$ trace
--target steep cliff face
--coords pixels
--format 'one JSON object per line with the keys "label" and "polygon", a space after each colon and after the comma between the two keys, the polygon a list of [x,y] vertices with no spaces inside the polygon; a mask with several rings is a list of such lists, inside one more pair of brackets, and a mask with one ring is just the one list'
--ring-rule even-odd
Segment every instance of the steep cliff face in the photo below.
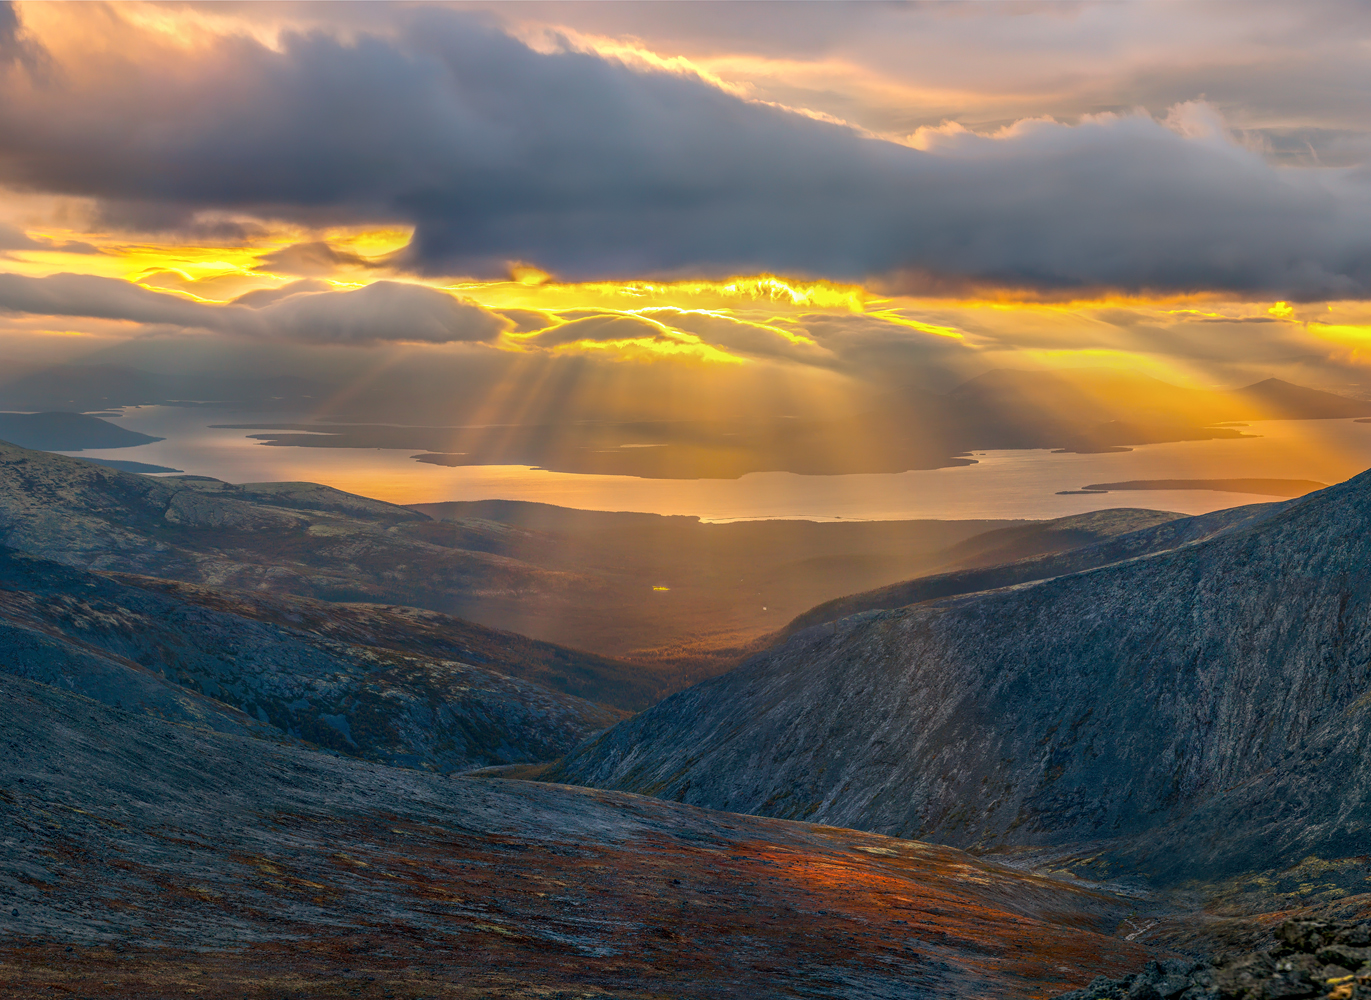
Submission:
{"label": "steep cliff face", "polygon": [[[1244,849],[1252,866],[1325,843],[1345,846],[1371,836],[1365,720],[1371,705],[1371,473],[1284,505],[1254,523],[1241,517],[1201,541],[1046,581],[896,610],[870,612],[804,631],[728,675],[698,685],[588,742],[567,758],[552,779],[634,791],[735,811],[813,820],[966,846],[1055,844],[1154,835],[1154,846],[1203,848],[1213,860]],[[1321,761],[1339,772],[1308,786],[1290,776]],[[1178,873],[1181,860],[1151,851],[1152,862]]]}

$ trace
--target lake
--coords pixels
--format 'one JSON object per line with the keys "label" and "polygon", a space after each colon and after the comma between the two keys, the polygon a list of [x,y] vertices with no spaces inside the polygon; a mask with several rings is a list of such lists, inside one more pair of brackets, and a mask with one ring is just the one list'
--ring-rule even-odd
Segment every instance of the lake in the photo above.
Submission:
{"label": "lake", "polygon": [[413,462],[411,450],[271,447],[248,439],[249,431],[210,427],[220,423],[268,423],[261,415],[209,408],[132,407],[114,422],[167,440],[142,446],[68,454],[146,462],[235,482],[310,481],[397,503],[499,498],[542,502],[577,508],[695,515],[710,521],[768,518],[881,519],[1050,518],[1111,507],[1141,507],[1193,514],[1277,498],[1236,493],[1201,491],[1146,491],[1060,496],[1056,493],[1090,483],[1143,479],[1264,477],[1339,482],[1371,466],[1371,425],[1342,420],[1252,422],[1246,429],[1251,438],[1138,446],[1126,453],[1079,455],[1036,450],[976,452],[976,465],[890,474],[807,476],[775,472],[750,474],[735,480],[660,480],[551,472],[522,466],[442,467]]}

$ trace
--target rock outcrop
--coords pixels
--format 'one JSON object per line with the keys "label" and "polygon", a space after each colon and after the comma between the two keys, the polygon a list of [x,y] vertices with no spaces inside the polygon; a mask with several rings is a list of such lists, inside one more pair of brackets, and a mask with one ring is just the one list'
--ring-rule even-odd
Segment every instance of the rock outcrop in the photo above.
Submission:
{"label": "rock outcrop", "polygon": [[1269,1000],[1274,997],[1298,1000],[1371,1000],[1371,921],[1342,921],[1293,919],[1280,924],[1273,947],[1210,961],[1163,960],[1150,962],[1143,970],[1118,979],[1098,978],[1083,989],[1057,996],[1054,1000]]}

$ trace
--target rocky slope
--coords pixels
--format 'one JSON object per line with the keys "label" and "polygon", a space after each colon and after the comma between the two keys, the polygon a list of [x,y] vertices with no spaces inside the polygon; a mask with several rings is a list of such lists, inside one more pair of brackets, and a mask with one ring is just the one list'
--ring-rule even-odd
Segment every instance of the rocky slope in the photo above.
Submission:
{"label": "rocky slope", "polygon": [[174,725],[119,711],[44,685],[0,675],[0,977],[6,997],[182,997],[277,1000],[281,997],[601,998],[912,998],[1041,996],[1126,972],[1166,953],[1137,936],[1135,918],[1147,902],[984,862],[953,849],[825,827],[722,814],[630,795],[519,782],[425,774]]}
{"label": "rocky slope", "polygon": [[[383,763],[447,772],[497,764],[548,760],[625,714],[458,658],[466,649],[438,648],[416,636],[400,650],[383,644],[390,618],[368,631],[367,608],[345,608],[335,621],[329,606],[313,604],[310,619],[265,597],[250,602],[197,590],[195,602],[178,595],[176,584],[148,590],[0,548],[0,671],[75,691],[111,705],[222,731],[298,740]],[[497,659],[501,666],[518,657],[517,640]],[[485,632],[485,645],[499,648],[501,633]],[[256,616],[236,613],[251,604]]]}
{"label": "rocky slope", "polygon": [[1114,980],[1102,976],[1083,989],[1058,996],[1053,1000],[1133,1000],[1142,996],[1154,1000],[1266,1000],[1270,998],[1352,1000],[1371,1000],[1371,920],[1351,921],[1291,919],[1278,926],[1273,947],[1212,961],[1173,960],[1149,963],[1142,971]]}
{"label": "rocky slope", "polygon": [[511,632],[490,628],[437,612],[399,605],[329,602],[286,594],[222,589],[141,575],[112,573],[103,575],[135,588],[171,596],[184,602],[306,632],[341,643],[370,647],[435,659],[456,660],[534,683],[544,688],[629,711],[644,709],[660,699],[658,679],[632,664],[533,639]]}
{"label": "rocky slope", "polygon": [[1112,841],[1131,867],[1176,880],[1289,865],[1312,853],[1324,858],[1364,854],[1371,826],[1371,473],[1258,513],[1238,512],[1199,541],[1035,583],[894,610],[869,612],[804,631],[730,674],[697,685],[581,746],[553,774],[558,779],[763,815],[803,818],[977,848]]}

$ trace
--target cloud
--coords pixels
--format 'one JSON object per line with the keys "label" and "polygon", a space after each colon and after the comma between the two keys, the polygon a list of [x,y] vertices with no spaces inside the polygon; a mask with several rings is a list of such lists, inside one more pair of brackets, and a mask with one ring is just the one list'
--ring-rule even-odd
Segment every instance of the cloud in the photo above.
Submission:
{"label": "cloud", "polygon": [[823,367],[835,367],[837,359],[829,350],[812,340],[803,329],[787,329],[785,324],[775,322],[767,323],[710,312],[675,308],[642,309],[642,315],[681,331],[692,334],[713,345],[737,353],[746,354],[754,357],[793,361]]}
{"label": "cloud", "polygon": [[384,262],[375,261],[353,252],[338,249],[323,241],[298,243],[259,257],[257,268],[278,273],[311,276],[331,275],[346,267],[359,267],[365,269],[374,269],[387,266]]}
{"label": "cloud", "polygon": [[42,245],[28,237],[25,232],[15,227],[0,223],[0,251],[37,248]]}
{"label": "cloud", "polygon": [[313,343],[360,344],[382,341],[443,343],[466,342],[493,342],[510,324],[504,318],[480,306],[447,293],[417,285],[379,281],[352,292],[309,292],[290,295],[261,308],[261,317],[274,336]]}
{"label": "cloud", "polygon": [[538,310],[513,308],[503,308],[497,311],[512,323],[511,332],[520,333],[527,333],[542,330],[552,325],[556,322],[554,315],[550,313]]}
{"label": "cloud", "polygon": [[233,304],[259,308],[270,305],[292,295],[309,292],[330,292],[334,287],[325,281],[317,279],[301,279],[273,289],[257,289],[243,294],[233,299]]}
{"label": "cloud", "polygon": [[[961,338],[917,329],[915,320],[903,315],[860,314],[856,315],[812,313],[796,317],[794,323],[829,356],[835,369],[868,382],[917,383],[932,387],[947,388],[982,369],[984,365],[976,349]],[[941,317],[924,325],[934,327],[963,319],[959,316],[951,320]]]}
{"label": "cloud", "polygon": [[22,67],[32,73],[40,72],[44,67],[43,51],[26,36],[13,4],[7,0],[0,4],[0,72],[11,66]]}
{"label": "cloud", "polygon": [[239,336],[317,344],[364,344],[378,342],[491,343],[512,324],[505,318],[467,300],[424,286],[383,281],[350,291],[319,291],[321,283],[297,282],[273,293],[251,293],[227,305],[201,303],[150,290],[125,281],[87,275],[61,274],[40,278],[0,273],[0,311],[55,316],[72,316],[119,320],[154,326],[207,331]]}
{"label": "cloud", "polygon": [[554,347],[583,341],[604,343],[634,341],[667,341],[677,339],[661,324],[635,316],[612,313],[596,313],[588,314],[573,312],[564,315],[571,317],[567,321],[544,330],[527,341],[539,347]]}
{"label": "cloud", "polygon": [[96,254],[101,253],[100,249],[84,241],[61,241],[40,237],[36,239],[27,235],[24,230],[0,222],[0,253],[15,250],[42,250],[81,254]]}
{"label": "cloud", "polygon": [[213,308],[174,296],[154,292],[125,281],[88,275],[64,273],[38,278],[0,272],[0,310],[41,315],[86,317],[119,320],[152,325],[168,325],[196,329],[213,329],[219,320]]}
{"label": "cloud", "polygon": [[[187,51],[148,47],[121,62],[112,54],[36,83],[5,76],[0,98],[0,182],[102,200],[113,209],[139,207],[167,224],[196,224],[197,212],[224,211],[310,222],[406,222],[416,227],[407,266],[433,273],[499,275],[516,259],[568,278],[771,272],[925,282],[929,279],[1054,289],[1225,290],[1294,299],[1371,296],[1371,179],[1345,170],[1273,167],[1197,104],[1183,108],[1167,123],[1144,113],[1094,116],[1074,125],[1028,120],[993,136],[948,132],[918,150],[738,97],[687,73],[645,70],[580,50],[535,51],[474,15],[426,8],[396,12],[390,31],[345,42],[320,32],[282,35],[277,50],[236,35]],[[295,249],[296,274],[323,258]]]}

